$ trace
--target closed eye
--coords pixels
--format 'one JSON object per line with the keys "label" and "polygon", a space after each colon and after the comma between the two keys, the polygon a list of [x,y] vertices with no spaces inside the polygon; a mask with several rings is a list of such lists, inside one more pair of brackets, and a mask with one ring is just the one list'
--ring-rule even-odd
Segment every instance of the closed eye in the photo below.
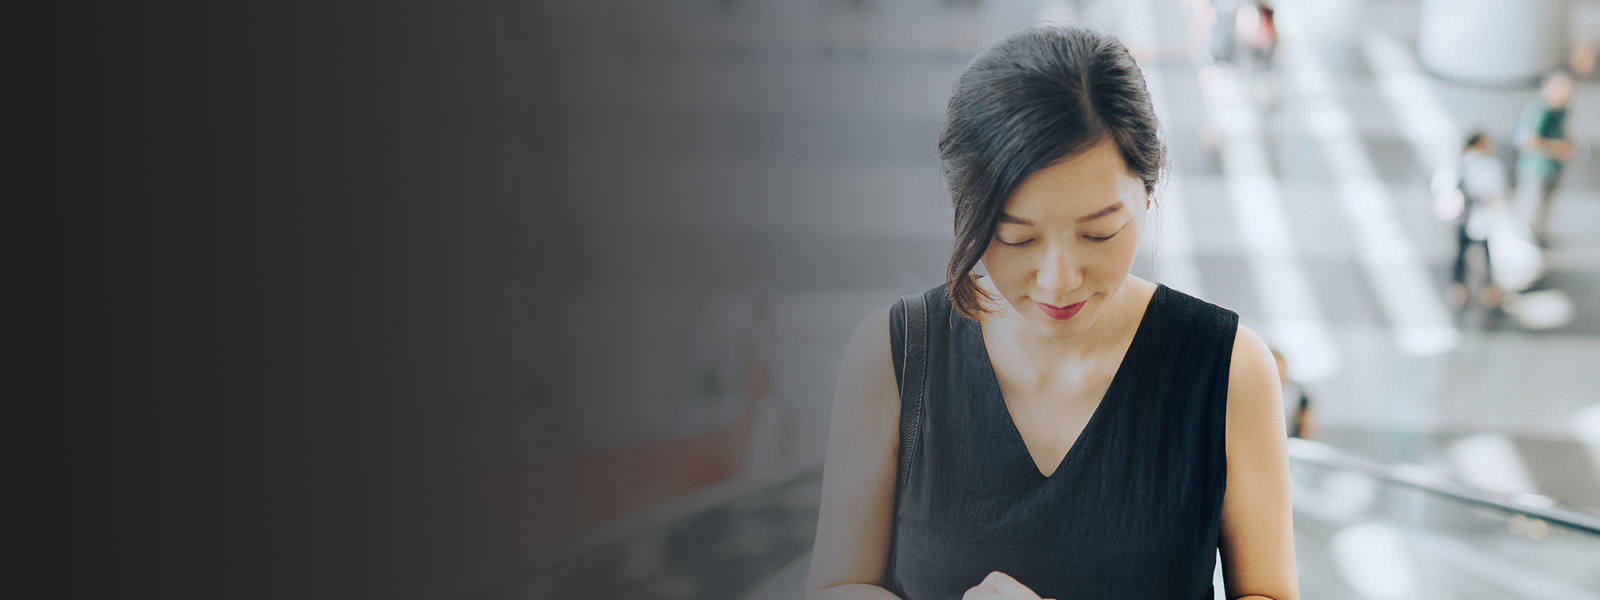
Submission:
{"label": "closed eye", "polygon": [[1125,228],[1125,224],[1124,227],[1120,228],[1116,231],[1104,236],[1084,235],[1084,239],[1094,242],[1104,242],[1113,238],[1121,232]]}

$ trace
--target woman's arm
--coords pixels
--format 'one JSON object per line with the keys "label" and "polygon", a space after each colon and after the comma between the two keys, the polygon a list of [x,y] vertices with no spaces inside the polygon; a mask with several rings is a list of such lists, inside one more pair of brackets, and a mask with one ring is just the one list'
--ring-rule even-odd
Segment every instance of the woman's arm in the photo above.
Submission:
{"label": "woman's arm", "polygon": [[897,598],[880,586],[887,561],[897,469],[900,401],[891,355],[888,307],[869,314],[857,327],[845,351],[834,402],[823,479],[819,522],[806,589],[808,600]]}
{"label": "woman's arm", "polygon": [[1239,326],[1231,357],[1226,425],[1227,479],[1222,511],[1220,551],[1227,598],[1264,598],[1272,600],[1295,600],[1299,599],[1288,477],[1286,433],[1281,394],[1275,363],[1265,343],[1252,330]]}

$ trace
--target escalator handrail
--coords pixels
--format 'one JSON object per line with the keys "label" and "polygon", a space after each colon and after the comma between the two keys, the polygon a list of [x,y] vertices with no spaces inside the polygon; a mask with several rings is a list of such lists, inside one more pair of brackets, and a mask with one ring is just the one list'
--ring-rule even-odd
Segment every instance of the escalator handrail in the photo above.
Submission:
{"label": "escalator handrail", "polygon": [[1419,489],[1426,492],[1533,518],[1600,536],[1600,516],[1558,505],[1547,497],[1534,494],[1502,494],[1471,487],[1452,481],[1435,471],[1411,464],[1387,464],[1345,454],[1326,444],[1297,438],[1289,438],[1288,454],[1290,461],[1311,464],[1331,469],[1357,472],[1387,482]]}

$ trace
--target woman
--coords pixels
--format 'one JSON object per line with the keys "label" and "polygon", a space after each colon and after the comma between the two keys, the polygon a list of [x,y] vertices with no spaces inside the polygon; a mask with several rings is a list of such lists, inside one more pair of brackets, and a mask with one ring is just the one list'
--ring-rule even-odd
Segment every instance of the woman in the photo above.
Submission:
{"label": "woman", "polygon": [[900,403],[897,374],[903,309],[887,306],[864,318],[847,346],[833,412],[819,524],[808,586],[809,598],[1208,599],[1219,547],[1228,596],[1290,600],[1298,597],[1292,542],[1283,408],[1273,360],[1264,342],[1228,311],[1128,274],[1166,157],[1142,75],[1125,48],[1112,38],[1081,29],[1036,28],[1017,33],[975,59],[957,82],[939,147],[955,210],[955,241],[946,284],[928,290],[927,385],[905,490],[897,495]]}

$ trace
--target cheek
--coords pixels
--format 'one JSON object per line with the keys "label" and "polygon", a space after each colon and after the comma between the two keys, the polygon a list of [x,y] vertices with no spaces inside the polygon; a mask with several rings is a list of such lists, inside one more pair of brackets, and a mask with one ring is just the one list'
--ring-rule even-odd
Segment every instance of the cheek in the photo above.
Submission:
{"label": "cheek", "polygon": [[1103,247],[1102,261],[1099,263],[1104,266],[1103,275],[1109,278],[1119,278],[1126,275],[1130,272],[1138,251],[1139,244],[1137,235],[1118,236],[1118,238]]}
{"label": "cheek", "polygon": [[1008,248],[993,242],[981,258],[985,270],[991,282],[1003,295],[1008,296],[1019,284],[1025,286],[1032,270],[1029,265],[1027,253]]}

